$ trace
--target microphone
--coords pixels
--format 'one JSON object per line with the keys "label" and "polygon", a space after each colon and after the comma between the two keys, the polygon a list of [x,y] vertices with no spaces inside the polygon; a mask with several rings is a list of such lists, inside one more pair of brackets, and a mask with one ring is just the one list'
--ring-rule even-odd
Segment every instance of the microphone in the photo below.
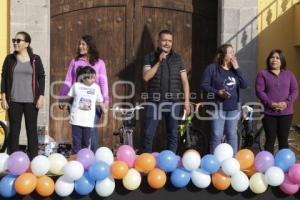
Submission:
{"label": "microphone", "polygon": [[[161,56],[161,53],[167,53],[165,54],[169,53],[165,50],[161,48],[159,48],[159,52]],[[164,57],[161,61],[162,64],[166,59]]]}

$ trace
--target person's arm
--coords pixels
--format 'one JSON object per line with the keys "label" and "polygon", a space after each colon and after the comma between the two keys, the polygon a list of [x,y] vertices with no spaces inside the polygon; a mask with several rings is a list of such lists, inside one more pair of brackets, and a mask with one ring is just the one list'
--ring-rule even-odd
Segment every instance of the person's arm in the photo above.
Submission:
{"label": "person's arm", "polygon": [[295,78],[294,74],[291,73],[291,80],[290,84],[289,95],[286,101],[287,105],[288,105],[295,102],[298,96],[298,83],[296,77]]}
{"label": "person's arm", "polygon": [[38,80],[39,88],[38,93],[39,91],[38,95],[39,95],[36,105],[37,110],[38,109],[41,109],[43,107],[44,103],[44,99],[45,83],[45,73],[43,65],[40,57],[38,56],[37,55],[36,60],[38,67]]}
{"label": "person's arm", "polygon": [[206,67],[205,71],[204,71],[201,79],[201,83],[200,86],[203,91],[204,89],[204,92],[217,94],[218,96],[218,91],[215,87],[214,88],[211,84],[214,75],[213,68],[214,67],[210,65]]}
{"label": "person's arm", "polygon": [[236,74],[238,78],[239,86],[240,88],[245,89],[248,87],[248,82],[240,69],[238,68],[239,69],[235,69],[235,74]]}
{"label": "person's arm", "polygon": [[107,73],[105,63],[101,60],[99,60],[99,72],[98,74],[99,84],[102,94],[104,103],[107,108],[109,105],[109,91],[108,84]]}
{"label": "person's arm", "polygon": [[158,61],[152,66],[151,67],[149,55],[145,56],[143,70],[143,77],[144,81],[148,82],[148,81],[154,77],[158,70],[161,65],[161,62],[166,59],[167,54],[164,52],[162,52],[159,57]]}
{"label": "person's arm", "polygon": [[8,69],[8,57],[6,57],[3,63],[2,69],[1,80],[1,96],[2,102],[1,100],[1,105],[4,110],[7,110],[9,108],[8,104],[6,100],[6,96],[5,81],[7,79]]}
{"label": "person's arm", "polygon": [[75,63],[75,59],[72,59],[72,60],[69,65],[67,73],[65,77],[65,80],[62,86],[60,91],[60,95],[61,99],[66,96],[68,92],[70,89],[70,88],[75,81],[76,79],[76,75],[74,71]]}
{"label": "person's arm", "polygon": [[99,87],[97,87],[96,96],[96,104],[100,106],[102,111],[103,111],[104,115],[105,114],[108,112],[108,108],[106,104],[104,102],[103,96]]}
{"label": "person's arm", "polygon": [[263,105],[273,109],[274,107],[273,103],[269,98],[265,91],[266,91],[266,86],[264,77],[262,72],[259,72],[256,78],[255,85],[256,96],[259,98]]}
{"label": "person's arm", "polygon": [[180,72],[182,73],[180,74],[183,88],[185,101],[184,102],[184,107],[186,111],[187,114],[191,113],[190,112],[190,91],[188,79],[187,74],[187,73],[185,70]]}

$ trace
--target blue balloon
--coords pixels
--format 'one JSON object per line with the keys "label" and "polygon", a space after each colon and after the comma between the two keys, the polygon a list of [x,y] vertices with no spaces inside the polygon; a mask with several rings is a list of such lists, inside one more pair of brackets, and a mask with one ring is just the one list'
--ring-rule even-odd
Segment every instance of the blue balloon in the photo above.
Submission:
{"label": "blue balloon", "polygon": [[174,170],[171,175],[171,182],[173,186],[178,188],[182,188],[188,185],[189,182],[191,178],[191,176],[190,172],[186,170],[183,168],[178,168]]}
{"label": "blue balloon", "polygon": [[287,172],[291,166],[295,164],[296,160],[296,157],[294,152],[289,149],[280,149],[275,155],[275,166],[279,167],[280,168],[285,172]]}
{"label": "blue balloon", "polygon": [[99,161],[95,162],[89,167],[88,172],[89,176],[96,181],[103,180],[108,177],[110,173],[110,169],[108,164],[102,161]]}
{"label": "blue balloon", "polygon": [[94,180],[89,176],[88,172],[85,172],[84,174],[79,180],[75,181],[74,185],[75,189],[76,192],[81,195],[87,195],[92,192],[95,186],[95,180]]}
{"label": "blue balloon", "polygon": [[219,162],[215,156],[211,154],[208,154],[204,156],[201,160],[201,169],[202,169],[207,172],[211,174],[214,173],[218,171],[220,167],[220,163]]}
{"label": "blue balloon", "polygon": [[9,198],[14,196],[15,195],[16,195],[15,185],[15,181],[17,177],[17,176],[9,174],[9,175],[4,176],[0,182],[0,194],[4,197]]}
{"label": "blue balloon", "polygon": [[157,158],[157,163],[158,167],[166,172],[170,172],[174,171],[177,168],[178,164],[178,159],[175,154],[175,153],[169,150],[165,150],[160,153],[159,154]]}

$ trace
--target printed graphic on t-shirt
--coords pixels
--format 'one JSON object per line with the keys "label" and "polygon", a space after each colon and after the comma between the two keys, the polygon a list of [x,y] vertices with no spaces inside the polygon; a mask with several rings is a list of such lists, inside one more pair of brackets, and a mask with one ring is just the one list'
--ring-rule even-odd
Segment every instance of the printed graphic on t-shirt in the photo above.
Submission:
{"label": "printed graphic on t-shirt", "polygon": [[90,99],[81,97],[79,101],[79,109],[82,110],[91,110],[91,108],[92,100]]}
{"label": "printed graphic on t-shirt", "polygon": [[235,87],[236,89],[236,79],[234,77],[228,76],[229,77],[225,78],[223,85],[226,90],[229,91],[234,89]]}

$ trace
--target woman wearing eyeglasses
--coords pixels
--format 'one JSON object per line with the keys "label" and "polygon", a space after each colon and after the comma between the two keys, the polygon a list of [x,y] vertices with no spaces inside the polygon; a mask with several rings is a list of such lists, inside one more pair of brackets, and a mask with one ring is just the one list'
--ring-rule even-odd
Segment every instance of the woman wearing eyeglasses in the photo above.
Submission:
{"label": "woman wearing eyeglasses", "polygon": [[[70,62],[64,83],[60,91],[61,98],[66,97],[70,88],[76,81],[76,73],[77,69],[81,66],[89,66],[96,71],[96,77],[95,82],[100,88],[103,96],[104,102],[104,107],[107,108],[109,103],[108,81],[107,78],[106,68],[105,64],[103,60],[99,58],[99,53],[97,48],[96,43],[93,37],[89,35],[84,35],[79,40],[77,48],[76,57]],[[97,130],[99,126],[99,123],[102,111],[100,107],[101,106],[97,106],[95,116],[94,127],[91,132],[91,150],[95,153],[99,145],[99,135]],[[63,102],[60,106],[61,110],[64,107]]]}
{"label": "woman wearing eyeglasses", "polygon": [[19,150],[19,138],[23,113],[25,118],[26,131],[27,135],[29,156],[31,160],[38,155],[37,119],[39,109],[43,108],[44,100],[45,76],[44,68],[40,57],[34,53],[30,45],[31,41],[30,35],[26,32],[21,31],[17,33],[13,39],[12,39],[14,50],[12,54],[7,55],[4,61],[2,70],[1,91],[1,96],[2,100],[1,104],[2,108],[8,111],[10,126],[10,131],[8,139],[8,152],[12,153]]}

